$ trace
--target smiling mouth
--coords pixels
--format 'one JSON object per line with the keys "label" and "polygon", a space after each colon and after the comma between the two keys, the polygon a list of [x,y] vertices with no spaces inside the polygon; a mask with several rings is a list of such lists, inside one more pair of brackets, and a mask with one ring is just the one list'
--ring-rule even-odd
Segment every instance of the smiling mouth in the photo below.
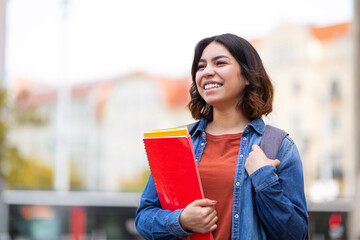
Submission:
{"label": "smiling mouth", "polygon": [[221,84],[216,84],[212,83],[210,84],[206,84],[204,87],[205,90],[216,88],[218,88],[222,86]]}

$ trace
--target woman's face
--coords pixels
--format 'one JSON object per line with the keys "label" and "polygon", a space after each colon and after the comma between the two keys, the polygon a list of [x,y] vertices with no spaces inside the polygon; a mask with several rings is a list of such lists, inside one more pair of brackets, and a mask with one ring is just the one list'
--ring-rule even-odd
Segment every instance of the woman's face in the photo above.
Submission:
{"label": "woman's face", "polygon": [[201,56],[195,78],[198,90],[202,98],[209,104],[216,108],[235,108],[239,100],[243,93],[245,86],[250,83],[241,75],[241,69],[237,61],[223,45],[216,42],[211,42],[204,50]]}

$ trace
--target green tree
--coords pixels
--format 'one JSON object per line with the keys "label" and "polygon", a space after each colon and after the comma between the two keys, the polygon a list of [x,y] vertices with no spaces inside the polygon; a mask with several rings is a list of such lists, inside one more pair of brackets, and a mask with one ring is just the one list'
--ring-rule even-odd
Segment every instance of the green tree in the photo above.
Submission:
{"label": "green tree", "polygon": [[[15,108],[10,108],[6,90],[0,88],[0,176],[7,188],[44,189],[49,189],[52,187],[53,171],[51,167],[46,165],[35,159],[23,156],[19,151],[16,146],[10,144],[7,137],[11,119],[17,115],[12,113],[17,112]],[[33,112],[27,112],[28,118],[32,121],[38,118],[33,118],[36,114]],[[23,123],[26,119],[23,112],[18,119],[18,121]],[[37,119],[35,122],[40,123]]]}

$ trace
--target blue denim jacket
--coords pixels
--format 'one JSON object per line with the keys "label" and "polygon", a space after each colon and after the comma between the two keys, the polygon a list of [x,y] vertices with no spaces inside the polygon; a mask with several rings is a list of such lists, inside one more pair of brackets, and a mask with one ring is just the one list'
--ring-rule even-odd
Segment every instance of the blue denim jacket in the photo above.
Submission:
{"label": "blue denim jacket", "polygon": [[[242,134],[234,180],[232,216],[232,230],[231,239],[252,240],[273,239],[280,240],[305,239],[308,224],[306,201],[304,192],[302,162],[296,146],[292,140],[287,136],[283,141],[277,157],[281,162],[280,167],[264,166],[256,171],[249,176],[246,171],[244,165],[253,144],[259,144],[265,127],[263,120],[259,118],[254,120],[246,126]],[[141,198],[136,218],[136,226],[139,233],[146,239],[175,239],[184,238],[192,233],[183,230],[179,222],[179,217],[183,208],[172,212],[161,208],[152,177],[150,177]],[[202,153],[206,145],[205,128],[208,122],[203,118],[192,135],[192,139],[197,163],[200,161]]]}

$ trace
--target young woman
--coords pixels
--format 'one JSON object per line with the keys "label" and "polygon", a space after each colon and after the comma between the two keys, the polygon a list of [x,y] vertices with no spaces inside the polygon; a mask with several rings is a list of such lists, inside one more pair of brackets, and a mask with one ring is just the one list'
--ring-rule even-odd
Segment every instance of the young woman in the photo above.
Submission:
{"label": "young woman", "polygon": [[192,140],[205,196],[205,199],[196,200],[183,209],[172,211],[161,209],[155,187],[151,176],[142,196],[136,219],[136,226],[139,233],[146,239],[180,239],[197,232],[203,233],[212,232],[215,239],[274,239],[278,240],[305,239],[308,221],[303,182],[302,164],[296,145],[288,136],[284,138],[276,159],[268,159],[259,146],[264,131],[265,125],[261,117],[272,112],[273,87],[258,54],[251,44],[244,39],[230,33],[202,39],[196,46],[191,73],[193,82],[190,91],[191,99],[188,105],[194,119],[201,120],[192,135]]}

